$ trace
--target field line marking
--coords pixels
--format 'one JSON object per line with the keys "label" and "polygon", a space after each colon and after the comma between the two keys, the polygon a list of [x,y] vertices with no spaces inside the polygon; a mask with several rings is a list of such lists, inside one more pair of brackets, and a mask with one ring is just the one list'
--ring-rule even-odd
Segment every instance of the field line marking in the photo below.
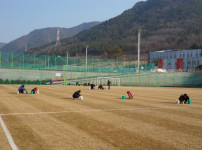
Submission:
{"label": "field line marking", "polygon": [[138,109],[141,110],[149,110],[162,109],[166,109],[181,108],[185,108],[183,107],[157,107],[153,108],[133,108],[129,109],[131,108],[115,109],[103,109],[87,110],[72,110],[66,111],[50,112],[41,112],[25,113],[16,113],[0,114],[0,116],[18,115],[31,115],[46,114],[54,114],[63,113],[78,112],[94,112],[109,111],[120,111],[118,110],[123,111],[138,110]]}
{"label": "field line marking", "polygon": [[18,150],[18,148],[15,143],[11,135],[4,122],[1,116],[0,117],[0,123],[5,133],[10,145],[12,149],[13,150]]}

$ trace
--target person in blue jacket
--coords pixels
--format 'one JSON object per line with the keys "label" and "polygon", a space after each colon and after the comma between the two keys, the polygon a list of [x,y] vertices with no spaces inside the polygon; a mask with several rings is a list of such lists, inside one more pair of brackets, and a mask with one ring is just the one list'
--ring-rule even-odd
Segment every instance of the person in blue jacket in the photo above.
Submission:
{"label": "person in blue jacket", "polygon": [[18,89],[19,93],[25,93],[23,92],[27,90],[24,88],[24,85],[21,85]]}
{"label": "person in blue jacket", "polygon": [[50,83],[51,86],[53,84],[53,80],[51,78]]}

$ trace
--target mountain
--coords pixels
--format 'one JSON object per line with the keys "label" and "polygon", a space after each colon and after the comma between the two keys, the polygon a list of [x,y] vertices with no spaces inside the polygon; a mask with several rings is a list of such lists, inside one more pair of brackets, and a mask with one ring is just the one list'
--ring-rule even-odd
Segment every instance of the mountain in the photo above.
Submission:
{"label": "mountain", "polygon": [[77,55],[85,55],[85,49],[86,45],[89,45],[88,51],[88,55],[103,55],[107,49],[118,47],[123,49],[124,53],[129,55],[133,54],[137,54],[137,37],[138,29],[142,29],[141,36],[141,54],[147,54],[148,52],[166,49],[189,49],[193,45],[201,45],[202,37],[202,0],[146,0],[148,1],[140,2],[136,3],[132,8],[125,11],[117,17],[110,19],[86,31],[84,31],[75,36],[71,38],[63,39],[60,46],[56,51],[54,45],[48,45],[29,51],[31,53],[49,54],[56,55],[65,55],[67,50],[72,56]]}
{"label": "mountain", "polygon": [[0,48],[1,48],[7,43],[4,43],[0,42]]}
{"label": "mountain", "polygon": [[[42,46],[52,42],[56,42],[57,27],[52,27],[54,28],[48,28],[38,29],[31,32],[27,35],[21,37],[7,44],[3,47],[0,50],[0,51],[5,52],[24,52],[26,47],[28,49],[29,49]],[[60,39],[61,39],[74,36],[75,35],[82,31],[87,30],[99,24],[101,22],[91,22],[89,23],[84,23],[74,27],[70,28],[60,28]]]}

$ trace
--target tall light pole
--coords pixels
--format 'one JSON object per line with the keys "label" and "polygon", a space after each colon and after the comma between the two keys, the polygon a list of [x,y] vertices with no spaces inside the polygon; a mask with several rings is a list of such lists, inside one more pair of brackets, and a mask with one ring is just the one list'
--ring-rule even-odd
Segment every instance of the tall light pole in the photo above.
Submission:
{"label": "tall light pole", "polygon": [[49,64],[50,56],[48,56],[48,70],[49,68]]}
{"label": "tall light pole", "polygon": [[66,62],[67,60],[66,64],[68,67],[68,53],[67,51],[67,55]]}
{"label": "tall light pole", "polygon": [[27,52],[27,42],[25,45],[25,52]]}
{"label": "tall light pole", "polygon": [[66,67],[65,67],[67,71],[68,67],[68,50],[66,53]]}
{"label": "tall light pole", "polygon": [[139,29],[138,32],[138,73],[140,70],[139,66],[140,60],[140,43],[141,33],[141,29]]}
{"label": "tall light pole", "polygon": [[88,44],[86,47],[86,72],[87,70],[87,54]]}

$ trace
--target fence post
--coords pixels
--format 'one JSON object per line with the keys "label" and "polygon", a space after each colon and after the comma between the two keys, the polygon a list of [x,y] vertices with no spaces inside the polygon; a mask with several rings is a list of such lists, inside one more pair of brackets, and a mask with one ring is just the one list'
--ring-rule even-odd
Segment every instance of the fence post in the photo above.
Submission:
{"label": "fence post", "polygon": [[56,55],[55,58],[55,70],[57,70],[56,63]]}
{"label": "fence post", "polygon": [[174,72],[174,74],[177,74],[175,75],[173,77],[173,87],[177,86],[175,84],[175,76],[178,74],[176,73],[178,72]]}
{"label": "fence post", "polygon": [[131,73],[129,73],[130,75],[130,88],[131,86]]}
{"label": "fence post", "polygon": [[42,69],[40,67],[40,84],[41,86],[42,74]]}
{"label": "fence post", "polygon": [[53,73],[52,64],[51,67],[51,81],[53,78]]}
{"label": "fence post", "polygon": [[46,54],[45,56],[45,70],[46,68]]}
{"label": "fence post", "polygon": [[12,54],[12,67],[10,68],[13,68],[13,51]]}
{"label": "fence post", "polygon": [[159,79],[158,74],[160,73],[157,73],[157,85],[155,86],[159,87]]}
{"label": "fence post", "polygon": [[26,67],[26,85],[27,83],[27,65]]}
{"label": "fence post", "polygon": [[34,69],[35,67],[35,53],[34,55]]}
{"label": "fence post", "polygon": [[24,53],[23,55],[23,70],[24,68]]}
{"label": "fence post", "polygon": [[168,73],[165,73],[164,76],[164,86],[167,86],[166,79],[166,74]]}
{"label": "fence post", "polygon": [[0,53],[0,69],[1,67],[1,51]]}
{"label": "fence post", "polygon": [[1,51],[0,53],[0,69],[1,67]]}
{"label": "fence post", "polygon": [[64,85],[67,85],[66,80],[66,72],[65,68],[67,67],[63,66],[64,76]]}
{"label": "fence post", "polygon": [[150,85],[150,77],[151,73],[149,73],[148,76],[148,88]]}
{"label": "fence post", "polygon": [[12,76],[11,78],[12,74],[12,64],[10,64],[10,83],[11,85],[11,80]]}

